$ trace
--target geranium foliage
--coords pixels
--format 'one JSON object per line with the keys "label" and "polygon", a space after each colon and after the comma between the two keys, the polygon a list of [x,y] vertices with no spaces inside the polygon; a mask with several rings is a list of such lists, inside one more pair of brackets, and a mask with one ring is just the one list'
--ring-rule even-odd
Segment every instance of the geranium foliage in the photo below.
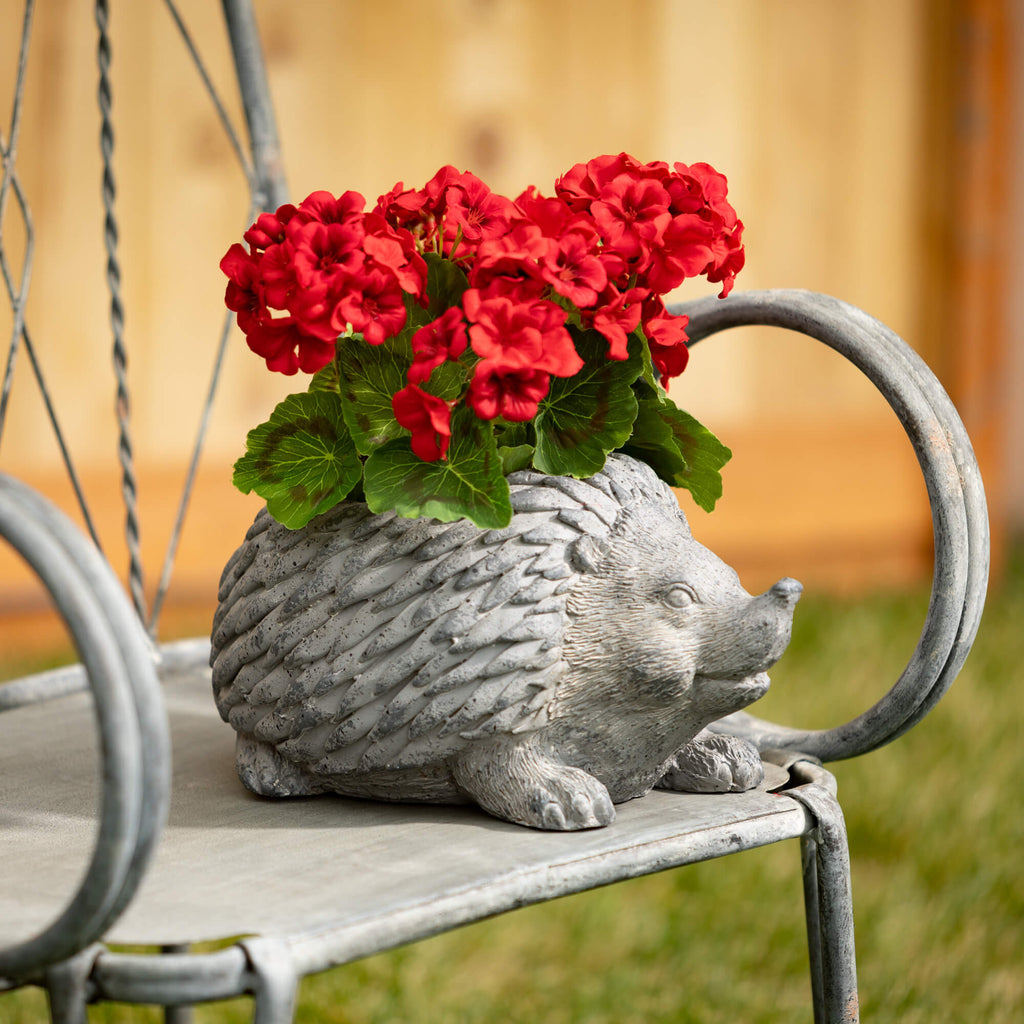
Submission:
{"label": "geranium foliage", "polygon": [[235,484],[267,499],[271,514],[295,528],[350,494],[359,494],[374,510],[449,520],[466,517],[485,527],[504,526],[511,516],[505,475],[518,467],[581,477],[599,472],[609,451],[622,450],[647,461],[670,485],[689,488],[700,505],[710,511],[721,492],[720,471],[730,453],[710,432],[673,404],[664,389],[688,364],[686,317],[669,315],[661,298],[689,277],[704,276],[727,294],[743,264],[742,225],[728,201],[725,178],[707,164],[644,163],[622,153],[578,164],[557,180],[551,197],[531,187],[513,200],[493,192],[475,176],[446,165],[419,190],[397,185],[369,210],[360,194],[315,192],[298,205],[263,213],[220,263],[229,280],[225,298],[250,346],[274,372],[313,374],[308,393],[290,396],[249,436],[247,453],[236,465]]}

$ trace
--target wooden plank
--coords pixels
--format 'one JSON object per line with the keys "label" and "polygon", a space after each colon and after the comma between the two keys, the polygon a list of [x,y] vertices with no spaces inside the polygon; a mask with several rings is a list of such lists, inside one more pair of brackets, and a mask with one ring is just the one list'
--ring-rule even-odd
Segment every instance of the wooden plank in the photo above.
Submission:
{"label": "wooden plank", "polygon": [[1007,460],[1014,391],[1011,374],[1021,375],[1008,320],[1010,308],[1020,309],[1020,299],[1013,287],[1013,188],[1019,189],[1021,153],[1013,148],[1015,94],[1012,78],[1020,44],[1020,7],[1005,0],[941,0],[923,26],[928,34],[928,64],[923,82],[932,102],[924,108],[921,181],[925,231],[920,249],[924,270],[919,308],[923,334],[931,339],[927,351],[933,367],[959,409],[975,449],[986,488],[992,532],[993,573],[997,578],[1005,561],[1012,476],[1019,478]]}
{"label": "wooden plank", "polygon": [[948,348],[948,389],[961,411],[981,467],[989,502],[994,566],[1002,566],[1007,539],[1007,405],[1012,393],[1005,385],[1011,340],[1007,328],[1007,290],[1014,286],[1006,270],[1011,243],[1011,228],[1008,216],[1010,171],[1010,55],[1009,6],[1006,0],[967,0],[959,5],[960,24],[952,67],[957,68],[954,161],[958,169],[948,195],[953,257],[951,286],[947,295],[948,328],[957,342]]}

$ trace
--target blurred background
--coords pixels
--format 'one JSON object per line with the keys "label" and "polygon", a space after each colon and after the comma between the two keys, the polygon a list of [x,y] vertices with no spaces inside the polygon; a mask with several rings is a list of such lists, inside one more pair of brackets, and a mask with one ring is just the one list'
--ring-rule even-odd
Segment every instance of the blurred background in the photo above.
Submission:
{"label": "blurred background", "polygon": [[[746,225],[747,264],[737,288],[795,287],[824,291],[858,305],[890,325],[924,355],[960,407],[980,455],[992,508],[997,573],[1004,560],[1006,534],[1024,517],[1024,411],[1012,398],[1024,378],[1020,247],[1022,134],[1017,100],[1024,29],[1021,5],[1007,0],[862,0],[856,3],[660,0],[445,0],[439,3],[256,0],[291,192],[296,202],[314,189],[359,190],[371,201],[399,180],[419,187],[445,162],[474,171],[497,190],[515,195],[527,183],[549,191],[557,175],[581,159],[624,150],[642,159],[711,163],[729,177],[731,199]],[[854,369],[813,341],[779,332],[751,329],[719,336],[698,347],[673,396],[733,448],[723,498],[713,515],[692,509],[696,533],[733,563],[754,592],[786,573],[827,592],[852,592],[917,583],[928,576],[931,544],[927,505],[910,448],[884,403]],[[128,364],[148,587],[155,583],[214,357],[223,306],[219,258],[247,225],[242,174],[164,4],[114,4],[111,20],[115,161]],[[89,3],[52,0],[35,11],[14,170],[34,216],[34,248],[26,319],[111,561],[122,565],[109,307],[104,274],[95,29]],[[232,491],[229,471],[249,430],[301,381],[269,374],[235,334],[170,598],[168,630],[204,629],[217,574],[260,503]],[[28,360],[17,364],[0,465],[74,507]],[[178,5],[239,132],[245,132],[219,5],[193,0]],[[21,0],[0,0],[0,110],[11,108],[22,14]],[[0,577],[0,611],[24,611],[40,604],[12,564]],[[8,194],[3,222],[5,252],[17,278],[26,238],[17,202]],[[711,289],[696,281],[674,297],[696,297]],[[10,337],[11,311],[0,309],[0,336]]]}
{"label": "blurred background", "polygon": [[[1024,525],[1024,255],[1024,4],[1019,0],[734,0],[716,4],[687,0],[255,0],[292,197],[357,189],[371,202],[398,181],[420,187],[443,163],[474,171],[498,191],[549,190],[562,170],[598,154],[628,151],[640,159],[711,163],[729,177],[731,199],[746,225],[747,262],[737,288],[812,288],[854,303],[890,325],[926,358],[956,402],[977,448],[992,511],[994,581],[981,633],[963,676],[920,729],[869,757],[835,766],[850,830],[864,1017],[877,1021],[1020,1020],[1023,1006],[1022,933],[1019,671],[1024,658],[1024,551],[1012,541]],[[734,449],[719,507],[709,516],[683,498],[696,534],[735,566],[752,592],[787,574],[806,583],[792,641],[761,714],[808,727],[836,725],[889,688],[913,647],[928,599],[932,542],[927,503],[911,448],[884,402],[854,369],[810,339],[750,328],[699,345],[673,396]],[[305,983],[300,1021],[790,1021],[810,1015],[796,855],[777,847],[515,913]],[[224,320],[221,256],[248,224],[245,180],[164,2],[113,3],[112,68],[119,243],[147,591],[156,586]],[[31,283],[25,319],[107,554],[117,569],[126,567],[103,233],[95,20],[86,0],[40,1],[34,15],[17,145],[10,147],[22,0],[0,0],[0,135],[32,217]],[[161,630],[163,638],[208,632],[220,570],[261,504],[229,483],[247,432],[304,380],[270,375],[234,331]],[[0,451],[0,468],[28,480],[79,518],[26,351],[20,351]],[[6,551],[0,553],[0,678],[72,654],[39,586]],[[219,4],[184,0],[178,5],[239,133],[245,131]],[[8,274],[18,282],[29,244],[16,193],[8,186],[0,217]],[[42,1001],[26,1003],[0,996],[0,1018],[19,1023],[43,1020]],[[90,1021],[157,1019],[91,1007]],[[8,343],[14,318],[0,301],[0,339]],[[200,1020],[248,1020],[245,1005]],[[710,290],[697,281],[675,296],[694,299]]]}

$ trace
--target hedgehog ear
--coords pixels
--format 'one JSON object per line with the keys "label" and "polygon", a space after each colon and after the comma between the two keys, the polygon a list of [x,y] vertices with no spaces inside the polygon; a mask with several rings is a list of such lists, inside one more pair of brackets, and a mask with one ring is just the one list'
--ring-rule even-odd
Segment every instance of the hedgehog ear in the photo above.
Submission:
{"label": "hedgehog ear", "polygon": [[598,570],[609,550],[609,546],[605,540],[585,535],[570,544],[568,551],[568,561],[575,570],[581,573],[593,573]]}

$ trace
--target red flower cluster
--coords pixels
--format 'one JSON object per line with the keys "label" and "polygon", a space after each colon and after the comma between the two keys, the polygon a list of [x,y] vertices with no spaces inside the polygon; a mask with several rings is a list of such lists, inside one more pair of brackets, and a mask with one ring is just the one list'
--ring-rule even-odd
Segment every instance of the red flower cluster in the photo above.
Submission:
{"label": "red flower cluster", "polygon": [[726,197],[726,179],[707,164],[642,164],[626,154],[600,157],[572,168],[556,182],[556,194],[574,214],[589,217],[600,237],[598,256],[608,271],[608,283],[595,304],[581,308],[584,322],[608,338],[610,358],[625,358],[627,334],[641,324],[655,363],[665,380],[681,373],[687,362],[685,318],[667,315],[661,296],[679,286],[686,278],[702,275],[722,285],[721,298],[730,293],[736,273],[743,267],[742,226]]}
{"label": "red flower cluster", "polygon": [[427,306],[425,253],[436,253],[462,267],[470,284],[458,305],[432,311],[436,318],[413,334],[409,384],[393,397],[396,421],[413,432],[412,449],[426,461],[445,457],[452,406],[419,387],[445,361],[463,361],[469,378],[463,399],[479,418],[529,421],[548,392],[551,376],[572,377],[584,367],[570,334],[570,323],[595,330],[608,341],[608,358],[626,360],[629,334],[641,326],[664,383],[687,365],[686,317],[668,315],[661,296],[697,274],[721,284],[724,298],[743,264],[742,225],[726,198],[726,179],[706,164],[643,164],[622,153],[576,165],[556,182],[554,197],[542,197],[531,186],[514,202],[493,192],[476,176],[445,166],[419,191],[397,186],[379,199],[373,212],[363,213],[363,197],[349,191],[338,199],[319,191],[300,204],[261,215],[245,237],[250,249],[234,244],[220,265],[230,279],[226,298],[251,346],[274,370],[315,372],[331,360],[338,336],[351,329],[373,345],[398,334],[406,325],[405,294]]}
{"label": "red flower cluster", "polygon": [[364,212],[365,197],[350,191],[335,199],[328,191],[312,192],[298,207],[286,204],[273,213],[262,213],[244,236],[249,248],[233,244],[219,265],[229,279],[225,300],[229,309],[235,311],[250,348],[265,359],[269,369],[287,374],[316,372],[333,360],[337,338],[348,330],[360,332],[368,343],[379,344],[398,333],[406,323],[405,293],[421,298],[426,286],[427,267],[409,232],[390,226],[380,215]]}

